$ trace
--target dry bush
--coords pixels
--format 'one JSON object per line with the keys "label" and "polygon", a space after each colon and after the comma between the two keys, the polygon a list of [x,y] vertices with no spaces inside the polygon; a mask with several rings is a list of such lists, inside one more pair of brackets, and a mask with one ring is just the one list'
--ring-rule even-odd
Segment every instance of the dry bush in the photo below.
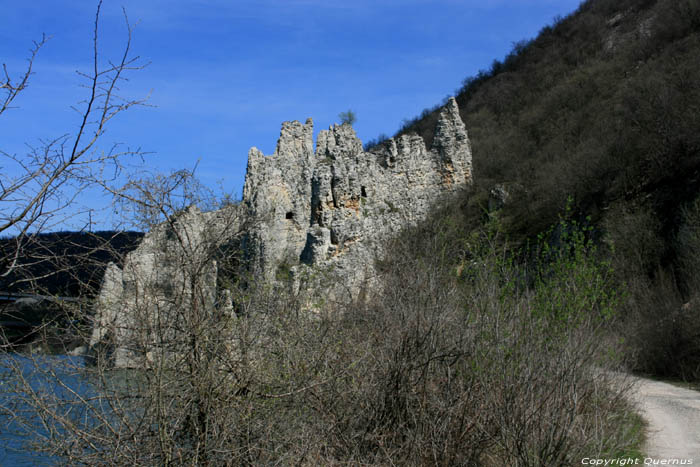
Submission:
{"label": "dry bush", "polygon": [[179,269],[203,270],[215,256],[234,305],[210,300],[206,275],[184,274],[181,292],[169,296],[173,302],[159,310],[163,319],[155,327],[152,307],[134,317],[136,354],[141,356],[144,369],[113,370],[100,358],[94,367],[58,367],[38,358],[14,369],[16,427],[42,440],[34,447],[76,465],[268,465],[572,465],[585,456],[603,456],[623,452],[638,441],[629,427],[630,412],[624,401],[624,390],[611,385],[602,371],[615,362],[608,357],[604,329],[615,301],[604,264],[596,260],[591,245],[573,228],[560,228],[558,247],[543,247],[535,267],[518,263],[502,249],[504,242],[490,234],[473,234],[464,239],[458,216],[446,217],[409,231],[390,246],[391,255],[380,262],[381,287],[366,291],[365,298],[318,314],[308,312],[305,297],[248,278],[233,260],[228,274],[219,248],[208,247],[209,255],[182,254],[187,248],[173,249]]}
{"label": "dry bush", "polygon": [[374,465],[570,465],[587,456],[624,452],[639,441],[626,423],[632,413],[623,398],[624,390],[613,387],[600,370],[613,364],[607,352],[605,327],[615,302],[606,267],[592,258],[591,246],[572,233],[573,251],[553,255],[540,272],[548,277],[533,287],[526,287],[525,271],[494,246],[500,243],[489,237],[474,237],[464,243],[451,236],[460,229],[454,222],[437,222],[438,226],[411,231],[394,244],[392,257],[383,263],[383,288],[368,300],[343,310],[334,333],[344,349],[330,362],[347,375],[306,393],[321,422],[317,458],[328,464],[347,462]]}
{"label": "dry bush", "polygon": [[700,377],[700,312],[697,299],[693,299],[687,302],[682,298],[675,280],[662,270],[659,270],[653,280],[642,277],[633,277],[627,287],[628,293],[623,310],[624,317],[621,321],[621,333],[624,337],[624,351],[630,367],[636,371],[657,376],[688,381],[697,381]]}
{"label": "dry bush", "polygon": [[[158,207],[167,220],[149,230],[160,242],[156,245],[159,268],[124,271],[124,286],[134,287],[131,299],[110,304],[99,302],[92,336],[97,344],[87,366],[82,359],[8,355],[3,360],[3,374],[8,376],[4,389],[14,396],[1,404],[3,415],[14,420],[16,433],[30,440],[30,448],[74,465],[259,465],[296,454],[297,438],[305,436],[303,407],[289,403],[299,389],[317,380],[306,378],[314,368],[312,352],[304,352],[309,331],[316,329],[310,314],[298,316],[299,307],[294,296],[245,278],[238,261],[237,236],[244,225],[238,218],[236,205],[212,215],[200,215],[201,225],[190,224],[190,212],[181,209],[188,199],[176,185],[163,184],[170,193],[155,193],[153,185],[144,184],[141,202],[144,209]],[[114,362],[129,365],[129,369],[113,369]],[[311,369],[295,373],[301,366]],[[217,276],[221,289],[215,291]]]}

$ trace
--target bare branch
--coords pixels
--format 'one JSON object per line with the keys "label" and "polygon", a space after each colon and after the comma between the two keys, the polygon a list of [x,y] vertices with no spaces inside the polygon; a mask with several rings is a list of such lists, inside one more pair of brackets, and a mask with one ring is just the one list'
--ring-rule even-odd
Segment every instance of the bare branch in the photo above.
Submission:
{"label": "bare branch", "polygon": [[[29,232],[40,228],[66,208],[76,209],[71,204],[80,194],[90,187],[99,185],[93,177],[104,174],[102,167],[109,165],[120,167],[116,160],[128,156],[142,154],[140,150],[119,151],[114,144],[108,152],[99,153],[96,146],[110,121],[119,114],[136,105],[145,105],[147,99],[126,99],[116,95],[119,81],[127,79],[124,73],[141,70],[145,65],[138,64],[139,57],[131,57],[132,27],[124,11],[124,19],[127,34],[124,47],[119,61],[108,61],[105,67],[100,66],[99,29],[102,4],[100,0],[96,9],[92,41],[93,57],[91,72],[78,72],[78,76],[88,79],[88,96],[79,107],[73,107],[80,115],[80,122],[76,131],[51,140],[41,142],[41,147],[32,150],[23,158],[0,151],[7,164],[6,170],[0,175],[0,234],[10,232],[23,238]],[[34,46],[27,71],[16,84],[5,70],[5,78],[1,88],[7,91],[0,113],[4,111],[22,90],[26,88],[37,53],[47,40],[45,36]],[[12,268],[18,267],[16,261],[4,261],[11,269],[0,271],[0,275],[7,275]]]}
{"label": "bare branch", "polygon": [[30,57],[27,59],[28,63],[27,68],[17,81],[13,81],[9,73],[5,64],[3,64],[3,70],[4,76],[0,84],[0,89],[5,90],[5,96],[0,105],[0,115],[10,108],[12,103],[18,95],[28,87],[29,79],[33,72],[33,67],[34,61],[39,51],[46,43],[49,39],[46,35],[42,35],[42,39],[37,42],[35,40],[33,48],[30,51]]}

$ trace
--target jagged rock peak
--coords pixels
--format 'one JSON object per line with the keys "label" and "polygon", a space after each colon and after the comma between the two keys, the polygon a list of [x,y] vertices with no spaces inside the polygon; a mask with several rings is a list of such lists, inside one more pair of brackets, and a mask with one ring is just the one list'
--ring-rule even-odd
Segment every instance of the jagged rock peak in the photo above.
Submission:
{"label": "jagged rock peak", "polygon": [[455,97],[451,97],[445,106],[441,110],[436,128],[433,147],[442,147],[448,142],[456,140],[463,141],[467,139],[467,133],[465,125],[461,118]]}
{"label": "jagged rock peak", "polygon": [[304,125],[297,121],[288,121],[283,123],[280,135],[274,155],[280,157],[300,158],[309,159],[313,154],[313,122],[310,117]]}
{"label": "jagged rock peak", "polygon": [[461,118],[456,100],[452,96],[445,107],[441,110],[437,124],[433,141],[433,148],[439,153],[446,184],[457,183],[472,180],[472,165],[471,146],[465,125]]}
{"label": "jagged rock peak", "polygon": [[357,137],[355,132],[351,125],[346,124],[340,125],[333,125],[327,130],[323,130],[319,132],[317,143],[316,154],[317,158],[323,158],[328,157],[332,159],[338,159],[350,156],[351,157],[362,153],[363,149],[361,140]]}

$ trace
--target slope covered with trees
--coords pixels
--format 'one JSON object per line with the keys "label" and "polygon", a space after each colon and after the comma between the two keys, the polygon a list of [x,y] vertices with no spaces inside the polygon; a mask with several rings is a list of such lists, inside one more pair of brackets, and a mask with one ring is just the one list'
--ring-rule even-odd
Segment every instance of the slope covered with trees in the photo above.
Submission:
{"label": "slope covered with trees", "polygon": [[[476,187],[463,204],[465,230],[483,220],[491,189],[500,184],[508,194],[508,201],[497,215],[501,228],[515,244],[522,246],[554,222],[570,196],[580,219],[589,215],[596,239],[603,242],[614,261],[618,281],[628,291],[621,330],[636,369],[683,378],[700,378],[700,310],[697,305],[697,274],[700,221],[698,190],[700,183],[700,43],[700,2],[693,0],[587,0],[573,13],[542,29],[536,39],[519,42],[503,61],[494,61],[492,68],[466,80],[456,96],[473,144]],[[407,122],[399,133],[416,132],[429,140],[437,112],[429,108],[418,118]]]}
{"label": "slope covered with trees", "polygon": [[142,232],[123,232],[100,231],[96,232],[63,232],[41,233],[32,236],[20,244],[16,237],[0,238],[0,257],[7,262],[16,261],[8,274],[0,277],[0,292],[38,294],[69,297],[94,296],[99,289],[106,266],[111,261],[119,263],[124,256],[135,248],[143,236]]}

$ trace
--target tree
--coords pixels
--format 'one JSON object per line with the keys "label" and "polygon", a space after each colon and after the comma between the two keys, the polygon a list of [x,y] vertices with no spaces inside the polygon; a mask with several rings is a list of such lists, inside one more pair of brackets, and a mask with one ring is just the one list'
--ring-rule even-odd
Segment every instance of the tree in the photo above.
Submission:
{"label": "tree", "polygon": [[349,110],[339,113],[338,117],[339,117],[341,124],[346,124],[351,125],[351,126],[355,124],[357,120],[356,115],[351,109],[347,109]]}
{"label": "tree", "polygon": [[[98,45],[102,0],[96,6],[92,45],[92,65],[88,71],[78,73],[86,90],[85,98],[72,108],[79,114],[78,128],[62,135],[49,137],[31,146],[26,154],[15,154],[0,150],[0,234],[4,237],[0,255],[0,276],[4,291],[19,287],[24,291],[40,297],[48,293],[36,284],[42,279],[62,273],[70,275],[109,249],[111,238],[94,236],[88,245],[68,245],[82,247],[78,253],[58,252],[45,243],[42,233],[61,226],[64,221],[80,213],[75,203],[86,191],[117,179],[122,172],[123,159],[144,154],[115,144],[105,149],[99,147],[108,126],[116,117],[134,106],[145,105],[147,99],[130,99],[120,95],[119,87],[131,72],[139,71],[145,66],[132,52],[132,28],[124,11],[126,37],[120,56],[111,60],[105,60]],[[0,347],[4,352],[1,359],[0,377],[14,383],[3,387],[0,393],[0,409],[5,421],[34,431],[44,414],[23,397],[31,393],[36,382],[25,379],[29,366],[46,368],[45,361],[34,359],[18,363],[23,358],[11,353],[17,348],[9,342],[4,328],[0,337]],[[26,68],[16,75],[4,65],[0,89],[4,96],[0,100],[0,117],[7,118],[30,85],[35,61],[49,39],[45,36],[32,47]],[[52,320],[59,313],[74,328],[85,326],[88,317],[86,303],[82,298],[59,302],[39,298],[34,301],[51,302],[46,318]],[[47,322],[23,337],[39,341],[46,337],[46,331],[53,325]],[[17,315],[18,307],[2,305],[1,310],[4,321]],[[54,388],[64,388],[71,375],[52,378]],[[98,269],[105,265],[92,263],[90,269]],[[35,394],[40,399],[46,395],[40,392]],[[60,369],[52,367],[54,373]]]}
{"label": "tree", "polygon": [[[139,150],[123,149],[117,144],[102,152],[97,146],[109,123],[120,114],[132,107],[145,104],[147,99],[130,99],[119,96],[119,86],[128,73],[144,68],[138,56],[131,56],[132,28],[124,11],[127,34],[121,57],[104,65],[98,45],[100,12],[103,3],[99,0],[96,11],[92,44],[92,66],[89,72],[78,72],[87,90],[86,98],[74,107],[80,116],[76,131],[44,140],[37,146],[31,146],[30,153],[18,155],[0,151],[0,225],[0,235],[13,235],[16,241],[12,252],[0,257],[0,277],[6,277],[33,260],[23,257],[27,244],[37,240],[37,234],[48,228],[54,228],[67,218],[76,215],[75,202],[81,194],[105,180],[110,172],[115,179],[121,170],[120,161],[128,156],[140,155]],[[4,81],[0,87],[6,93],[0,105],[0,115],[4,115],[29,86],[34,62],[40,50],[48,42],[45,35],[40,42],[35,42],[25,71],[14,80],[4,65]],[[48,258],[36,258],[42,262]]]}
{"label": "tree", "polygon": [[[10,431],[29,441],[29,449],[55,456],[70,464],[145,465],[255,463],[269,459],[283,442],[268,436],[284,404],[303,384],[316,384],[318,376],[300,377],[291,383],[282,380],[289,374],[263,371],[266,365],[278,365],[277,356],[293,354],[284,350],[289,341],[280,338],[279,330],[301,322],[288,312],[295,302],[282,300],[286,295],[245,278],[240,267],[237,243],[243,228],[239,206],[229,204],[215,214],[202,213],[195,228],[188,222],[199,215],[191,206],[209,200],[188,170],[141,179],[129,174],[125,187],[118,188],[102,176],[108,166],[121,171],[121,158],[140,153],[113,149],[101,153],[96,146],[110,120],[143,100],[121,100],[115,93],[126,72],[142,68],[131,55],[131,27],[125,14],[128,35],[121,59],[101,68],[98,44],[101,0],[95,15],[92,71],[80,75],[87,80],[88,95],[81,105],[81,122],[77,131],[51,140],[25,157],[2,152],[5,166],[14,164],[18,170],[0,172],[0,233],[14,233],[14,248],[0,258],[1,274],[20,277],[19,282],[34,284],[27,256],[43,230],[59,223],[62,215],[72,215],[71,202],[86,189],[99,186],[114,195],[120,211],[158,238],[156,245],[158,260],[170,265],[165,272],[161,264],[130,282],[140,291],[128,314],[110,315],[99,309],[93,317],[93,296],[79,302],[57,302],[63,312],[73,318],[34,329],[32,339],[42,346],[47,340],[49,327],[64,326],[59,332],[71,333],[86,341],[96,334],[105,351],[96,353],[92,366],[85,366],[82,359],[13,353],[14,346],[0,344],[5,353],[0,358],[0,414],[9,425],[0,434],[0,439]],[[129,350],[137,366],[147,371],[112,372],[110,340],[117,331],[129,334]],[[16,80],[7,72],[2,87],[6,94],[0,113],[6,112],[28,86],[34,60],[45,39],[34,45],[26,72]],[[75,267],[75,259],[48,249],[41,249],[41,254],[28,259],[47,263],[48,275]],[[278,349],[273,360],[258,357],[271,348]],[[100,268],[114,271],[117,265],[98,264]],[[93,249],[110,250],[109,241]],[[252,318],[237,321],[235,314]],[[126,315],[127,320],[111,320]]]}
{"label": "tree", "polygon": [[[96,352],[92,367],[80,359],[11,353],[16,348],[3,342],[0,366],[0,417],[9,424],[0,433],[2,439],[10,432],[29,442],[20,448],[38,451],[69,464],[148,465],[253,463],[270,457],[281,443],[268,436],[283,402],[308,378],[300,378],[291,385],[281,382],[282,374],[258,371],[271,361],[256,358],[272,346],[282,350],[285,340],[279,340],[278,329],[291,327],[293,313],[286,313],[294,302],[281,301],[282,294],[245,278],[240,272],[237,243],[243,226],[239,206],[229,203],[214,215],[203,213],[194,231],[188,221],[198,216],[192,204],[207,205],[210,198],[188,170],[148,178],[124,177],[129,181],[120,189],[102,176],[108,166],[121,170],[120,159],[138,152],[111,150],[99,153],[97,144],[110,120],[143,100],[121,100],[115,92],[125,73],[142,68],[130,54],[132,30],[125,15],[128,35],[122,58],[100,69],[98,38],[101,5],[99,1],[95,18],[92,71],[80,75],[87,80],[88,94],[81,108],[81,124],[76,132],[56,138],[25,157],[2,153],[5,166],[15,164],[20,170],[0,172],[0,233],[14,233],[14,249],[0,259],[1,273],[30,285],[29,291],[40,294],[30,265],[42,261],[50,274],[75,268],[75,261],[83,259],[39,247],[40,253],[27,257],[43,231],[71,214],[71,201],[87,188],[100,187],[114,195],[120,211],[142,229],[160,237],[158,260],[170,265],[165,275],[160,267],[140,276],[133,283],[140,291],[126,321],[109,322],[117,316],[94,311],[94,301],[90,293],[80,302],[58,302],[61,312],[73,319],[56,320],[31,331],[37,347],[47,344],[50,327],[89,342],[95,324],[98,344],[104,344],[104,352]],[[112,372],[110,341],[116,332],[128,333],[134,363],[146,371]],[[4,113],[28,86],[34,60],[45,39],[35,45],[25,74],[14,80],[8,71],[2,89],[7,93],[1,109]],[[91,249],[110,251],[110,242],[103,242]],[[94,266],[111,271],[118,266],[101,263]],[[235,314],[254,316],[246,320],[235,320]],[[216,289],[229,291],[218,296]]]}

